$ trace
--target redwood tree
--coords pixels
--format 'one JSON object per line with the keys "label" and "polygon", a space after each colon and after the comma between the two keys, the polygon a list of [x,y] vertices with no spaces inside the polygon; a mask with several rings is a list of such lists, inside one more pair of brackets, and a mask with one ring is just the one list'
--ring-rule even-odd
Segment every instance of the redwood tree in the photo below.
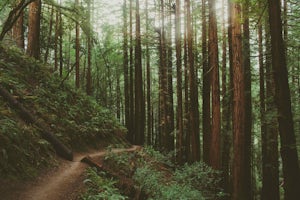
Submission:
{"label": "redwood tree", "polygon": [[220,135],[221,125],[220,102],[220,94],[219,71],[218,47],[217,25],[215,6],[215,0],[210,0],[209,3],[209,64],[212,69],[212,75],[211,79],[212,89],[212,106],[213,104],[212,115],[211,143],[210,152],[210,165],[215,169],[220,169],[221,165],[220,146]]}
{"label": "redwood tree", "polygon": [[182,100],[183,102],[182,95],[182,73],[181,44],[181,32],[180,5],[180,0],[176,0],[175,21],[175,35],[176,55],[176,62],[177,82],[177,89],[176,87],[177,95],[177,140],[177,153],[178,151],[177,158],[177,162],[182,163],[183,159],[182,160],[183,152],[183,111]]}
{"label": "redwood tree", "polygon": [[300,186],[300,172],[298,160],[295,136],[293,118],[291,108],[291,99],[289,86],[288,79],[288,75],[286,58],[283,38],[282,35],[281,6],[281,0],[268,0],[269,18],[271,41],[272,63],[274,83],[275,85],[275,99],[277,107],[278,113],[279,132],[280,136],[281,148],[281,153],[283,168],[285,199],[298,199],[300,195],[299,184]]}
{"label": "redwood tree", "polygon": [[134,129],[135,137],[135,143],[140,145],[144,143],[144,133],[145,113],[145,109],[143,93],[143,88],[142,67],[142,55],[141,42],[140,21],[139,4],[139,0],[137,0],[136,3],[136,33],[135,54],[135,131]]}
{"label": "redwood tree", "polygon": [[[24,12],[22,11],[20,11],[20,15],[16,21],[13,27],[13,31],[12,31],[14,39],[15,39],[17,44],[20,48],[24,48],[24,27],[23,29],[24,25],[23,23],[24,19]],[[21,3],[21,0],[19,0],[18,3]]]}
{"label": "redwood tree", "polygon": [[200,148],[199,127],[199,121],[198,94],[198,90],[195,73],[196,75],[194,64],[193,39],[192,17],[191,14],[190,0],[185,0],[186,4],[187,12],[187,35],[188,57],[189,76],[190,98],[189,110],[190,130],[190,137],[186,139],[190,140],[192,161],[196,161],[200,160]]}
{"label": "redwood tree", "polygon": [[202,99],[202,112],[203,134],[203,161],[208,164],[209,162],[209,157],[211,130],[211,120],[210,97],[211,99],[210,92],[210,81],[211,75],[208,64],[207,43],[207,35],[206,14],[206,0],[202,0],[202,63],[203,73],[202,80],[203,78]]}
{"label": "redwood tree", "polygon": [[35,0],[29,5],[28,32],[28,39],[27,54],[37,59],[39,59],[40,53],[40,26],[41,4],[41,0]]}
{"label": "redwood tree", "polygon": [[246,170],[247,168],[245,160],[246,159],[245,150],[245,122],[245,84],[243,64],[242,38],[241,19],[241,5],[237,2],[232,2],[231,5],[231,40],[232,44],[233,84],[233,135],[234,139],[233,146],[234,153],[233,158],[233,163],[232,176],[233,180],[232,197],[233,200],[239,200],[241,199],[246,200],[251,198],[248,195],[248,184],[246,179]]}

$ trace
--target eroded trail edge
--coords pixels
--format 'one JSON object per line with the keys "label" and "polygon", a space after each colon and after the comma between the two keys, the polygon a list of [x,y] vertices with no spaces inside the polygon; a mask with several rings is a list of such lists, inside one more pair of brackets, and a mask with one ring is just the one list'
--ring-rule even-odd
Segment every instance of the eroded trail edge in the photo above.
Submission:
{"label": "eroded trail edge", "polygon": [[63,161],[61,165],[53,172],[39,177],[38,181],[29,188],[24,193],[19,196],[19,199],[26,200],[59,200],[63,199],[65,200],[70,199],[75,199],[82,189],[84,176],[83,178],[84,171],[89,166],[81,161],[84,157],[88,157],[97,159],[103,157],[109,152],[118,153],[134,151],[141,147],[138,146],[134,146],[126,149],[119,148],[113,149],[110,151],[103,150],[85,154],[74,154],[74,161]]}

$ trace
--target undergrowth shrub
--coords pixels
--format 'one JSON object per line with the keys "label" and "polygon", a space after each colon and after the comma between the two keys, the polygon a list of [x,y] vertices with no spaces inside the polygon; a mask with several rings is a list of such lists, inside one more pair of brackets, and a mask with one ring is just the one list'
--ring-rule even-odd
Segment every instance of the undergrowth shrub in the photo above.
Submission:
{"label": "undergrowth shrub", "polygon": [[202,162],[197,162],[190,164],[186,164],[176,170],[173,177],[173,180],[182,184],[186,185],[190,185],[200,191],[201,191],[205,199],[217,199],[225,195],[220,187],[221,177],[221,172],[219,171],[213,170],[213,169]]}
{"label": "undergrowth shrub", "polygon": [[[101,107],[92,97],[88,97],[85,93],[79,90],[75,90],[74,87],[67,83],[61,84],[61,78],[57,75],[50,72],[49,67],[38,61],[25,55],[22,51],[12,46],[6,48],[0,41],[0,84],[39,120],[45,124],[60,141],[73,150],[84,150],[90,147],[98,147],[103,144],[109,143],[118,134],[124,134],[125,130],[117,121],[108,109]],[[0,178],[13,176],[15,178],[34,176],[41,167],[46,166],[51,166],[50,163],[53,163],[55,153],[49,143],[42,139],[41,135],[41,130],[32,125],[28,125],[24,123],[16,109],[8,105],[0,95]]]}
{"label": "undergrowth shrub", "polygon": [[184,183],[179,183],[175,181],[171,181],[166,178],[162,173],[146,165],[146,166],[137,169],[135,174],[133,178],[137,182],[139,187],[146,192],[147,195],[149,195],[149,199],[160,200],[160,199],[173,200],[175,199],[199,200],[203,199],[200,191],[195,189],[191,185]]}
{"label": "undergrowth shrub", "polygon": [[82,195],[81,199],[84,200],[124,200],[128,199],[127,197],[122,195],[116,186],[115,187],[116,183],[117,182],[112,179],[107,178],[105,173],[103,172],[97,172],[97,170],[93,168],[88,168],[86,172],[87,177],[84,181],[85,184],[87,188],[87,191]]}
{"label": "undergrowth shrub", "polygon": [[22,179],[27,179],[35,176],[38,174],[38,170],[54,164],[53,150],[50,144],[46,141],[40,138],[34,127],[30,126],[6,117],[2,116],[0,120],[0,177],[5,178],[13,178],[18,177]]}

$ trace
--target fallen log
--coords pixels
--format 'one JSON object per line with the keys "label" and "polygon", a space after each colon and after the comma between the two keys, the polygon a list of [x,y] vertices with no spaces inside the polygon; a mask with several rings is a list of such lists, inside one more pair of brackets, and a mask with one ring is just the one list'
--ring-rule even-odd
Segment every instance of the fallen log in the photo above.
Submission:
{"label": "fallen log", "polygon": [[99,171],[104,171],[108,176],[118,180],[119,186],[119,187],[124,193],[125,194],[132,197],[132,199],[141,199],[140,196],[145,196],[145,195],[140,189],[135,187],[134,182],[131,178],[125,177],[109,168],[108,167],[101,164],[91,157],[90,156],[86,156],[80,161],[87,164],[92,167],[94,167]]}
{"label": "fallen log", "polygon": [[42,134],[41,134],[43,138],[49,142],[54,148],[57,154],[62,157],[68,160],[72,161],[73,159],[73,154],[71,150],[70,150],[62,143],[59,140],[50,130],[45,123],[44,123],[40,120],[39,120],[28,110],[10,94],[5,88],[0,85],[0,94],[9,104],[12,108],[17,110],[20,116],[26,123],[35,125],[40,129]]}

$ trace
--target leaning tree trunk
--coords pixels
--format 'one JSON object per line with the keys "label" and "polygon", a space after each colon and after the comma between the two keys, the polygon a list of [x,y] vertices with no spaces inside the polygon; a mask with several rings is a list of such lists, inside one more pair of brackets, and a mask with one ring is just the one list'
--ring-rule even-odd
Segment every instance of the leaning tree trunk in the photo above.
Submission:
{"label": "leaning tree trunk", "polygon": [[58,155],[68,160],[72,161],[73,159],[73,154],[65,145],[60,142],[50,130],[45,123],[41,122],[42,121],[38,119],[28,110],[11,95],[5,88],[0,85],[0,95],[7,101],[8,101],[12,108],[17,110],[18,111],[20,116],[25,122],[36,125],[41,131],[42,133],[42,137],[52,144]]}

